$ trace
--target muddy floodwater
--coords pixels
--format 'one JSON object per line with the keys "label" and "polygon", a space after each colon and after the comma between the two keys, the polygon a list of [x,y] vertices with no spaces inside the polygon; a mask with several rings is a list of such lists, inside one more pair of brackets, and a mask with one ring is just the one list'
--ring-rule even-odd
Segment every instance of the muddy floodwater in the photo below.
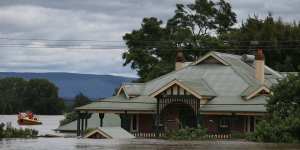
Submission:
{"label": "muddy floodwater", "polygon": [[[120,140],[111,140],[89,139],[67,138],[37,138],[33,139],[0,139],[0,150],[203,150],[260,150],[300,150],[300,145],[292,144],[273,144],[259,143],[240,141],[178,141],[156,140],[142,139]],[[12,126],[19,128],[32,128],[38,130],[40,134],[58,134],[53,131],[58,125],[63,116],[39,116],[44,125],[37,126],[19,126],[16,122],[17,115],[0,115],[0,122],[11,122]]]}
{"label": "muddy floodwater", "polygon": [[5,139],[0,141],[0,149],[7,150],[197,150],[201,149],[206,150],[261,150],[293,150],[300,149],[300,145],[288,144],[268,144],[247,142],[235,141],[176,141],[154,140],[139,139],[125,140],[110,140],[88,139],[64,138],[39,138],[35,139],[28,139],[24,140],[20,139]]}

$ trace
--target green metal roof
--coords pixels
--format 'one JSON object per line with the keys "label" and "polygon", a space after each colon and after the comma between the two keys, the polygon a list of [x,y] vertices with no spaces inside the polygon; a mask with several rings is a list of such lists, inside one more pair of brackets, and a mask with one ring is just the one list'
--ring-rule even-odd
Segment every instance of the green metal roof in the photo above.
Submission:
{"label": "green metal roof", "polygon": [[139,96],[135,98],[130,99],[130,100],[125,97],[121,95],[119,96],[115,96],[94,102],[91,103],[80,107],[77,107],[76,110],[80,110],[85,111],[83,110],[91,111],[95,110],[112,111],[126,111],[124,110],[131,111],[140,111],[138,110],[147,111],[153,111],[156,105],[156,99],[149,96]]}
{"label": "green metal roof", "polygon": [[[103,120],[103,127],[117,127],[121,126],[121,121],[119,116],[115,114],[109,113],[105,113]],[[56,131],[71,132],[75,132],[77,128],[77,122],[76,120],[64,125],[60,126],[56,129],[55,129]],[[88,127],[86,128],[96,128],[100,126],[100,120],[98,114],[99,113],[95,113],[93,114],[92,114],[91,118],[88,119]]]}
{"label": "green metal roof", "polygon": [[[200,61],[191,64],[179,70],[171,72],[145,83],[124,83],[122,87],[123,87],[126,94],[135,97],[127,99],[125,96],[117,96],[106,99],[102,102],[97,102],[77,108],[80,109],[101,109],[106,110],[110,109],[115,110],[155,110],[155,105],[150,103],[156,103],[155,98],[150,97],[151,94],[157,91],[172,81],[177,80],[187,87],[191,89],[198,94],[202,96],[208,96],[215,97],[208,103],[215,103],[219,102],[225,103],[230,102],[234,104],[256,102],[264,103],[266,98],[264,97],[258,97],[248,100],[243,99],[243,97],[248,95],[263,86],[270,87],[278,82],[282,77],[279,73],[266,66],[265,69],[265,85],[261,85],[255,78],[255,73],[254,62],[251,63],[242,61],[242,56],[216,52],[212,52],[203,57],[211,56],[215,57],[219,60],[223,60],[221,64],[211,64],[203,63]],[[212,105],[213,106],[202,107],[210,111],[217,110],[236,111],[240,109],[242,111],[265,111],[265,107],[262,105],[258,106],[252,105],[244,106],[238,105],[230,107],[228,106],[218,106]],[[115,102],[113,104],[109,101]]]}
{"label": "green metal roof", "polygon": [[217,97],[210,101],[209,101],[207,105],[203,105],[200,109],[201,112],[265,112],[267,111],[265,106],[267,97],[263,96],[259,96],[254,98],[250,100],[245,100],[242,98],[238,96],[224,96],[222,97]]}

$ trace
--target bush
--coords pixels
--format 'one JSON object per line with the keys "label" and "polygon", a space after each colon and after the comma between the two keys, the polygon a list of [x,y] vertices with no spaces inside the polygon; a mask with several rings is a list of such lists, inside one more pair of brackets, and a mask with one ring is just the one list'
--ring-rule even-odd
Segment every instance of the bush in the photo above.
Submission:
{"label": "bush", "polygon": [[177,140],[200,140],[205,139],[205,137],[207,133],[207,129],[206,129],[199,127],[197,128],[187,128],[179,129],[175,131],[172,131],[166,134],[166,138],[168,139]]}
{"label": "bush", "polygon": [[239,132],[235,131],[232,131],[231,134],[231,138],[234,139],[245,139],[247,135],[244,133]]}
{"label": "bush", "polygon": [[247,137],[248,140],[260,142],[267,142],[288,143],[298,143],[300,140],[300,119],[298,118],[290,117],[285,119],[281,119],[275,116],[273,116],[272,120],[267,120],[269,121],[264,120],[258,123],[256,127],[256,131],[252,133],[250,133]]}
{"label": "bush", "polygon": [[36,130],[26,128],[24,129],[21,128],[19,129],[13,127],[9,124],[7,122],[6,127],[5,129],[5,125],[6,124],[2,123],[0,125],[0,138],[33,138],[38,136],[38,131]]}
{"label": "bush", "polygon": [[76,120],[78,116],[78,114],[77,113],[73,111],[74,112],[66,113],[65,115],[65,119],[61,120],[60,121],[60,126],[65,125],[71,122]]}

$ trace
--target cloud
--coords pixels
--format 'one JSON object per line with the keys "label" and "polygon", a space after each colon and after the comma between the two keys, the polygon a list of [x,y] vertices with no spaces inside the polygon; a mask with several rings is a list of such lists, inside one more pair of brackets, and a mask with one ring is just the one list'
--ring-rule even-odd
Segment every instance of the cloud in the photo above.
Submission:
{"label": "cloud", "polygon": [[[60,40],[69,39],[73,40],[88,39],[102,41],[122,41],[122,37],[125,33],[130,32],[134,29],[138,29],[143,18],[153,16],[165,21],[173,15],[176,3],[188,3],[194,0],[108,0],[51,0],[47,1],[39,0],[0,0],[0,37],[39,39],[51,39]],[[83,41],[77,42],[63,41],[30,41],[23,40],[17,41],[0,39],[0,44],[23,44],[24,48],[18,47],[6,47],[0,46],[0,71],[33,72],[71,72],[101,74],[108,74],[132,76],[136,76],[136,73],[128,67],[122,67],[123,62],[121,55],[125,50],[123,42],[101,42]],[[283,1],[281,0],[267,0],[263,1],[259,0],[246,1],[236,0],[230,0],[233,9],[237,14],[239,22],[254,14],[265,16],[268,12],[272,12],[275,17],[280,17],[286,21],[299,20],[300,18],[298,6],[300,5],[300,1],[296,0]],[[59,48],[46,48],[52,45],[64,45]],[[112,46],[117,46],[117,49],[106,49]],[[82,48],[74,50],[74,45]],[[90,47],[94,49],[83,49]]]}

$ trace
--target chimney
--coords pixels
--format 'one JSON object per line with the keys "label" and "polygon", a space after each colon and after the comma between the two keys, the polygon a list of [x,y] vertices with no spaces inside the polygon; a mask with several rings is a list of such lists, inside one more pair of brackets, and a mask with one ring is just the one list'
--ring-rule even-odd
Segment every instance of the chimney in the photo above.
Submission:
{"label": "chimney", "polygon": [[185,57],[184,59],[183,51],[181,49],[177,49],[176,52],[176,57],[175,70],[178,70],[182,68],[183,66],[184,68]]}
{"label": "chimney", "polygon": [[264,58],[263,49],[257,49],[257,51],[255,57],[255,75],[256,79],[261,83],[259,84],[264,84],[265,77],[264,76],[265,61]]}

